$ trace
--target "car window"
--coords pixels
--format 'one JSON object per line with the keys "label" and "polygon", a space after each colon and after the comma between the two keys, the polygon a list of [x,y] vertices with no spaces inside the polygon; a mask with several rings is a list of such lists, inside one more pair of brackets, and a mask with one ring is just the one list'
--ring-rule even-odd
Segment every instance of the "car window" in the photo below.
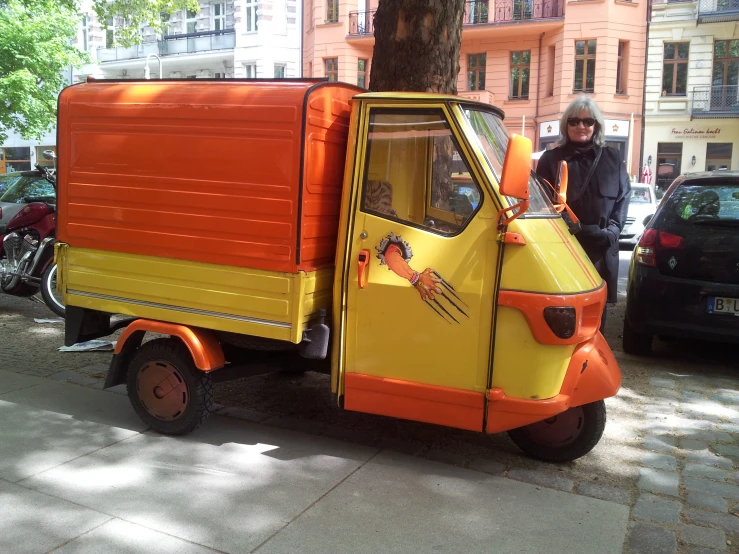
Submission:
{"label": "car window", "polygon": [[24,203],[30,200],[54,203],[56,197],[54,188],[52,184],[42,177],[23,176],[13,183],[0,197],[0,202],[15,203]]}
{"label": "car window", "polygon": [[630,202],[632,204],[652,204],[651,196],[651,192],[649,188],[643,187],[636,187],[632,186]]}
{"label": "car window", "polygon": [[679,186],[673,191],[663,209],[661,218],[664,223],[679,225],[688,225],[704,223],[729,224],[739,224],[739,183],[722,183],[717,180],[716,184],[691,184],[687,182]]}
{"label": "car window", "polygon": [[0,175],[0,195],[4,192],[14,184],[22,177],[21,173],[8,173],[10,174]]}

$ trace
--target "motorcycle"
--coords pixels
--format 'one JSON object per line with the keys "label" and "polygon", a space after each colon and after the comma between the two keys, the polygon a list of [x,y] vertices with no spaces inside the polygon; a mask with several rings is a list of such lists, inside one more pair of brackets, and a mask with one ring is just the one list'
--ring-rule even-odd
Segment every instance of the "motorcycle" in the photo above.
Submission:
{"label": "motorcycle", "polygon": [[[29,297],[39,292],[47,306],[57,315],[65,317],[65,308],[60,296],[56,291],[56,280],[57,268],[54,258],[54,252],[56,224],[56,207],[40,198],[27,197],[20,203],[10,203],[2,201],[10,189],[0,199],[0,288],[4,293],[21,297]],[[55,171],[36,164],[36,168],[46,180],[56,188]],[[46,159],[56,159],[52,151],[44,152]]]}

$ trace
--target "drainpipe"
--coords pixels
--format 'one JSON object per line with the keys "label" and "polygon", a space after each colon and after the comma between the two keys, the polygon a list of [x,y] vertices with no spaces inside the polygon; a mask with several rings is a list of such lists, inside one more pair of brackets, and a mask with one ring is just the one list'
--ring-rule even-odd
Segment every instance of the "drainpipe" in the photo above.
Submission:
{"label": "drainpipe", "polygon": [[[652,0],[648,0],[647,11],[647,17],[645,53],[644,78],[642,90],[643,95],[642,108],[642,121],[641,138],[639,164],[637,176],[637,181],[640,181],[641,177],[641,173],[643,165],[644,153],[645,122],[646,118],[645,108],[646,100],[646,82],[648,58],[649,38],[649,34],[651,19]],[[654,181],[656,187],[656,170],[654,173]],[[654,158],[656,161],[656,152]]]}
{"label": "drainpipe", "polygon": [[537,66],[537,88],[536,103],[534,120],[535,134],[535,145],[534,150],[538,152],[539,128],[538,122],[539,108],[539,101],[541,89],[541,83],[540,78],[542,42],[545,33],[541,33],[539,39],[538,61]]}

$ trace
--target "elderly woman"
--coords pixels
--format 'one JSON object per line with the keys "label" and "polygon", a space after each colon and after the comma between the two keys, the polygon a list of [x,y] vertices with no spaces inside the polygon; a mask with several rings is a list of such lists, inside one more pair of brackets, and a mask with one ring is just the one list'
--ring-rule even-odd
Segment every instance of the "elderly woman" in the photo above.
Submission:
{"label": "elderly woman", "polygon": [[[583,95],[572,101],[559,121],[562,138],[555,147],[542,155],[537,166],[538,175],[555,185],[559,161],[565,160],[568,164],[569,180],[567,202],[580,221],[582,230],[575,235],[608,287],[608,303],[616,303],[619,259],[618,238],[625,224],[631,188],[625,165],[621,160],[619,151],[604,144],[604,122],[601,112],[594,100]],[[601,326],[602,331],[607,317],[604,310]]]}

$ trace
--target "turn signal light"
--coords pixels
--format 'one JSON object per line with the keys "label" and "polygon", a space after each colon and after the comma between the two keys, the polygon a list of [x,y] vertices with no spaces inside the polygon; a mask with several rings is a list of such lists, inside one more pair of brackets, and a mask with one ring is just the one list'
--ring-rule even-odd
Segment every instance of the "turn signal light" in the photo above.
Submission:
{"label": "turn signal light", "polygon": [[576,327],[576,309],[570,305],[563,307],[546,307],[543,312],[544,317],[552,332],[558,337],[562,339],[566,339],[570,338],[574,335]]}

